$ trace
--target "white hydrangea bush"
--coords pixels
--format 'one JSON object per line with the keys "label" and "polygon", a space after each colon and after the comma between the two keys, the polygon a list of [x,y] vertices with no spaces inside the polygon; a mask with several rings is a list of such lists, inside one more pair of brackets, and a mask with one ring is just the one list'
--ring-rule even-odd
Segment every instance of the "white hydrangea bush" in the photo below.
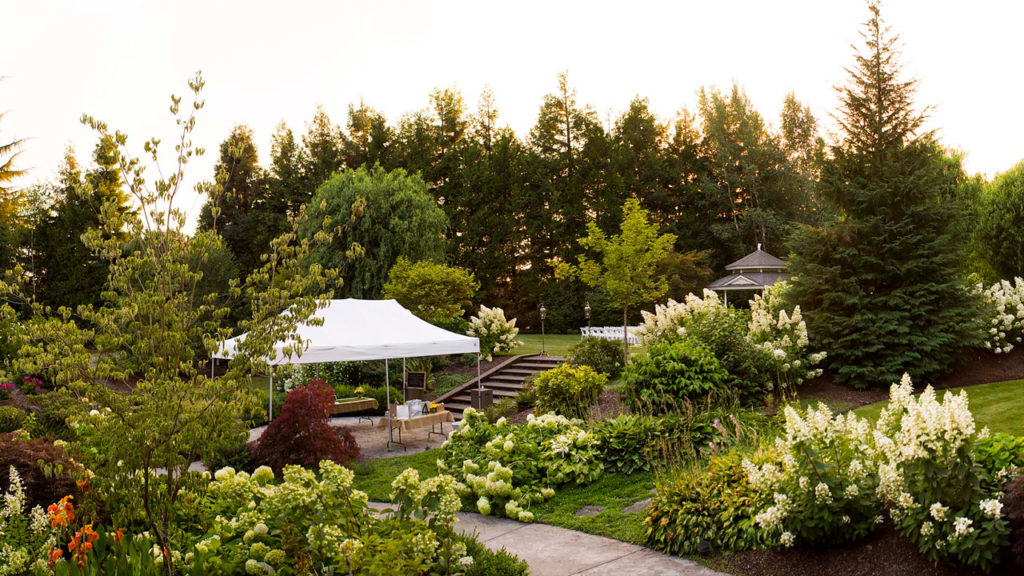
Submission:
{"label": "white hydrangea bush", "polygon": [[1009,352],[1024,339],[1024,279],[1016,277],[1013,282],[1003,280],[987,288],[977,284],[976,290],[981,294],[985,312],[982,317],[985,347],[998,354]]}
{"label": "white hydrangea bush", "polygon": [[497,307],[491,308],[481,305],[476,315],[470,318],[467,334],[480,339],[480,351],[488,361],[492,360],[494,354],[512,351],[523,343],[517,339],[519,331],[516,325],[516,319],[507,320],[504,313],[503,309]]}
{"label": "white hydrangea bush", "polygon": [[1006,519],[1002,517],[1001,482],[993,486],[984,481],[975,460],[975,444],[987,435],[987,430],[977,430],[965,390],[955,394],[946,391],[941,401],[930,386],[915,398],[910,377],[906,375],[890,389],[890,401],[879,417],[875,434],[879,448],[879,494],[890,503],[890,515],[900,531],[918,545],[920,551],[934,561],[947,558],[988,571],[999,559],[999,549],[1008,542],[1009,528]]}
{"label": "white hydrangea bush", "polygon": [[643,345],[648,347],[658,342],[675,340],[686,333],[685,326],[689,323],[707,320],[713,320],[716,316],[731,313],[716,292],[704,288],[701,298],[689,293],[681,303],[671,299],[664,305],[657,304],[653,313],[646,311],[641,312],[643,320],[636,334]]}
{"label": "white hydrangea bush", "polygon": [[782,295],[789,285],[784,282],[780,282],[766,289],[763,295],[755,295],[750,303],[751,313],[747,338],[763,352],[765,360],[775,374],[775,385],[782,391],[791,390],[805,381],[820,376],[823,369],[816,367],[827,357],[824,351],[811,352],[807,328],[798,305],[789,313],[783,308]]}
{"label": "white hydrangea bush", "polygon": [[799,544],[833,544],[863,536],[884,519],[880,512],[886,508],[899,531],[917,544],[921,552],[934,561],[949,559],[988,571],[998,562],[1000,549],[1008,542],[1009,527],[1002,515],[1002,485],[1009,477],[1008,471],[985,471],[976,459],[977,443],[985,438],[987,431],[977,431],[965,391],[955,394],[947,392],[940,401],[931,386],[915,397],[911,379],[906,375],[890,388],[890,399],[874,426],[853,414],[834,416],[825,405],[802,412],[790,406],[785,409],[785,436],[776,440],[777,460],[757,466],[745,460],[743,464],[749,483],[774,503],[754,515],[753,522],[783,547]]}
{"label": "white hydrangea bush", "polygon": [[854,415],[833,415],[827,406],[821,404],[802,413],[791,406],[785,407],[785,436],[776,439],[777,461],[757,466],[748,460],[742,462],[750,485],[763,493],[772,495],[773,504],[753,517],[756,525],[775,537],[779,546],[788,547],[798,542],[810,545],[830,545],[858,539],[868,534],[878,522],[883,505],[876,495],[878,477],[875,443],[870,423]]}
{"label": "white hydrangea bush", "polygon": [[439,470],[461,479],[476,497],[477,511],[482,514],[504,516],[526,522],[533,522],[532,505],[550,499],[555,494],[554,487],[567,483],[586,484],[598,478],[604,470],[599,455],[597,438],[574,421],[559,415],[547,414],[537,417],[530,415],[524,425],[512,425],[504,417],[491,424],[482,412],[467,408],[460,429],[453,432],[442,447],[443,455],[437,462]]}

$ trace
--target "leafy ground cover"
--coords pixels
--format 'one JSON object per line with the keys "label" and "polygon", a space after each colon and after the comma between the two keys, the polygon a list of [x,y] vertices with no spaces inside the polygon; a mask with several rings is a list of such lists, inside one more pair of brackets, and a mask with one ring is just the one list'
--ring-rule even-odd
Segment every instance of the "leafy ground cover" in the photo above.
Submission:
{"label": "leafy ground cover", "polygon": [[[962,389],[967,391],[971,411],[978,427],[988,426],[993,433],[999,432],[1017,435],[1024,435],[1024,420],[1020,419],[1024,411],[1024,380],[1014,380],[1001,382],[949,389],[954,395]],[[886,402],[878,402],[857,409],[854,413],[875,422]],[[941,398],[945,389],[937,392]]]}
{"label": "leafy ground cover", "polygon": [[[649,471],[630,474],[606,473],[592,483],[580,486],[566,485],[557,490],[554,497],[531,508],[537,522],[608,537],[642,545],[645,527],[643,523],[645,511],[626,513],[624,509],[653,495],[654,477]],[[388,501],[392,482],[405,468],[413,468],[419,471],[421,478],[437,475],[436,460],[443,455],[439,448],[419,453],[359,463],[355,465],[354,487],[367,493],[372,501]],[[602,511],[594,515],[580,517],[575,514],[585,506],[602,507]],[[464,503],[463,511],[473,511],[472,502]]]}

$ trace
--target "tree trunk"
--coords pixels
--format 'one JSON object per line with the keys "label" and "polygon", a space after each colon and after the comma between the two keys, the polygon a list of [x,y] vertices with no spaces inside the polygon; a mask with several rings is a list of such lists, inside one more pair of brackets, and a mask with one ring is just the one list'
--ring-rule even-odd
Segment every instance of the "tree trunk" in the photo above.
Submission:
{"label": "tree trunk", "polygon": [[623,335],[624,363],[624,367],[628,362],[628,306],[624,306],[623,317],[623,326],[624,330]]}

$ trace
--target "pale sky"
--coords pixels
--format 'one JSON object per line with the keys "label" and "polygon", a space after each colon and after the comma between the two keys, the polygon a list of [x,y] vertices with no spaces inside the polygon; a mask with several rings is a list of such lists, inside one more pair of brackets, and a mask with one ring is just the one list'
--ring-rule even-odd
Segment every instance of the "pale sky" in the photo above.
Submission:
{"label": "pale sky", "polygon": [[[620,114],[635,95],[647,96],[656,114],[670,120],[683,107],[693,110],[699,87],[741,85],[764,117],[775,124],[786,92],[793,91],[828,128],[837,101],[833,86],[846,81],[843,67],[853,64],[851,47],[869,13],[863,0],[785,0],[641,2],[481,1],[259,1],[177,0],[173,2],[7,0],[0,19],[0,77],[0,109],[8,112],[0,127],[0,141],[27,138],[20,165],[31,170],[25,185],[53,178],[66,146],[72,145],[85,162],[97,138],[78,119],[86,112],[125,132],[137,154],[148,137],[163,137],[169,161],[174,124],[167,110],[170,93],[185,95],[187,78],[201,68],[208,85],[194,141],[209,152],[188,168],[189,182],[210,178],[218,146],[236,123],[249,124],[266,163],[274,126],[283,119],[300,136],[320,103],[337,124],[344,125],[348,105],[363,99],[395,123],[402,114],[425,107],[433,87],[460,88],[471,112],[484,85],[492,86],[502,119],[524,138],[534,122],[544,94],[554,91],[558,72],[568,70],[580,103],[592,105],[603,119]],[[952,1],[888,0],[882,14],[902,39],[905,71],[920,82],[917,104],[935,106],[929,126],[937,129],[944,144],[965,151],[967,169],[990,177],[1024,159],[1024,74],[1019,73],[1023,52],[1019,26],[1024,20],[1024,1]],[[182,206],[197,213],[201,203],[192,196]]]}

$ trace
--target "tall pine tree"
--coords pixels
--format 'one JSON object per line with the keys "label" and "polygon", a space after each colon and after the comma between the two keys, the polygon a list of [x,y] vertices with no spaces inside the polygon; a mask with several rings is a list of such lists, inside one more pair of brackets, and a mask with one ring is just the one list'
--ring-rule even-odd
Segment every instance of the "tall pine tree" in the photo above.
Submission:
{"label": "tall pine tree", "polygon": [[959,270],[960,255],[954,234],[957,211],[944,192],[950,188],[945,158],[929,132],[921,131],[927,113],[914,108],[915,81],[902,80],[896,37],[883,22],[877,5],[872,3],[863,34],[865,47],[858,52],[846,86],[839,89],[842,107],[837,118],[843,138],[824,167],[821,187],[840,212],[819,228],[804,227],[793,237],[790,270],[794,275],[791,299],[802,306],[813,336],[827,349],[836,380],[859,387],[887,386],[907,372],[916,379],[926,380],[948,369],[957,349],[967,343],[971,311]]}

